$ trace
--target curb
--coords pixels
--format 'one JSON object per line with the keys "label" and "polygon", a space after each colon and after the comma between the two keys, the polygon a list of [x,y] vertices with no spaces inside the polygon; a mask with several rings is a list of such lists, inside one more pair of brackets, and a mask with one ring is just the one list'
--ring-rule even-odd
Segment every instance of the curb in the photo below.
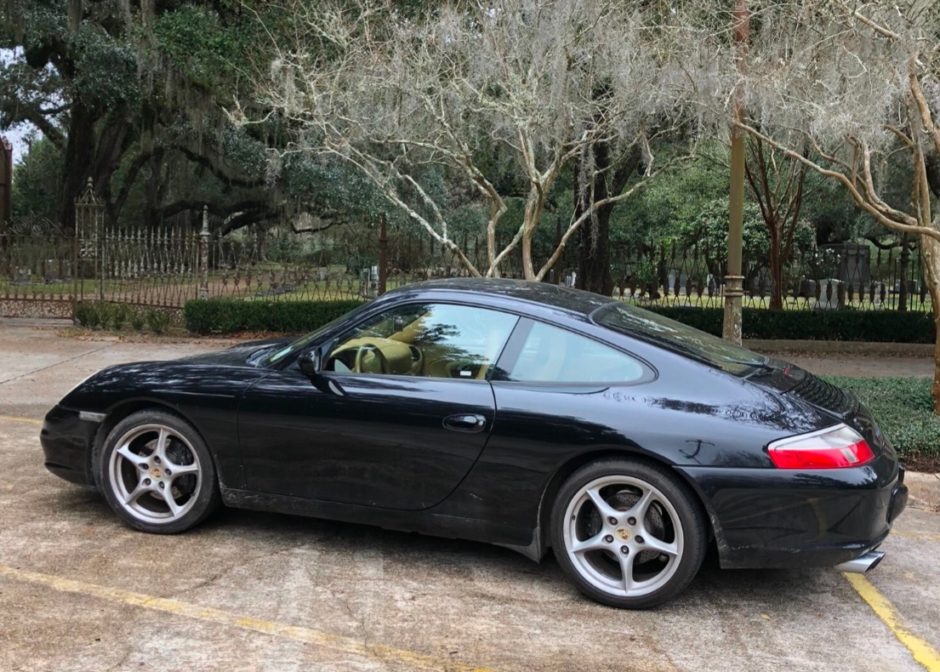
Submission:
{"label": "curb", "polygon": [[790,352],[828,354],[841,354],[862,355],[866,354],[903,357],[933,358],[935,346],[930,344],[882,342],[823,341],[809,340],[782,340],[748,339],[744,341],[745,347],[761,352],[773,353],[782,352]]}
{"label": "curb", "polygon": [[906,472],[904,482],[909,490],[909,506],[921,510],[940,513],[940,473]]}

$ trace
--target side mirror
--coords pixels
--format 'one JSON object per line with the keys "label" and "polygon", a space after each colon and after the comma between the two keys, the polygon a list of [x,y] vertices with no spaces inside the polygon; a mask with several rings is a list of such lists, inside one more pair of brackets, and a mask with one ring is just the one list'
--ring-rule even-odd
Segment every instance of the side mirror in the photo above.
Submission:
{"label": "side mirror", "polygon": [[298,359],[298,365],[301,370],[310,380],[315,387],[322,391],[343,396],[344,392],[340,386],[326,377],[321,370],[321,358],[318,349],[313,349],[303,352]]}
{"label": "side mirror", "polygon": [[319,353],[315,348],[304,352],[298,357],[298,365],[302,372],[315,383],[322,378],[320,371],[320,357]]}

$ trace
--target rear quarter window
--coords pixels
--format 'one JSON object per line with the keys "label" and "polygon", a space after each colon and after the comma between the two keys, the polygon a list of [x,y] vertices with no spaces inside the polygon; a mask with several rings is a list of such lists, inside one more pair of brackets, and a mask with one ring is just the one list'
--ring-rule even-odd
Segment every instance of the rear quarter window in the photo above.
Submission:
{"label": "rear quarter window", "polygon": [[635,383],[653,377],[650,369],[637,359],[612,347],[589,338],[551,325],[535,322],[528,334],[515,361],[506,373],[505,379],[517,382],[546,383]]}

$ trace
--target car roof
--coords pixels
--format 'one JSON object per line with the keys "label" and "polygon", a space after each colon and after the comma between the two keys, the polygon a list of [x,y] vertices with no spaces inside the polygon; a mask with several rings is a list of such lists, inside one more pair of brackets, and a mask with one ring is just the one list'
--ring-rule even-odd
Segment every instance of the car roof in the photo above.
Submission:
{"label": "car roof", "polygon": [[589,292],[542,282],[507,279],[481,278],[454,278],[427,281],[410,284],[387,293],[383,298],[390,298],[406,293],[441,292],[464,293],[473,295],[508,298],[551,307],[579,315],[587,316],[602,306],[612,303],[613,299]]}

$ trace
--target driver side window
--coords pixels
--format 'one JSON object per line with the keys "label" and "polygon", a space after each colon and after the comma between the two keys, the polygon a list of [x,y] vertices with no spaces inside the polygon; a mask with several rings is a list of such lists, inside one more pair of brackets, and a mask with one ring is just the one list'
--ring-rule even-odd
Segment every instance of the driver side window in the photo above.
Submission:
{"label": "driver side window", "polygon": [[475,307],[446,304],[412,304],[391,309],[372,318],[355,329],[334,347],[327,358],[325,370],[337,372],[404,375],[485,380],[519,319],[511,314]]}

